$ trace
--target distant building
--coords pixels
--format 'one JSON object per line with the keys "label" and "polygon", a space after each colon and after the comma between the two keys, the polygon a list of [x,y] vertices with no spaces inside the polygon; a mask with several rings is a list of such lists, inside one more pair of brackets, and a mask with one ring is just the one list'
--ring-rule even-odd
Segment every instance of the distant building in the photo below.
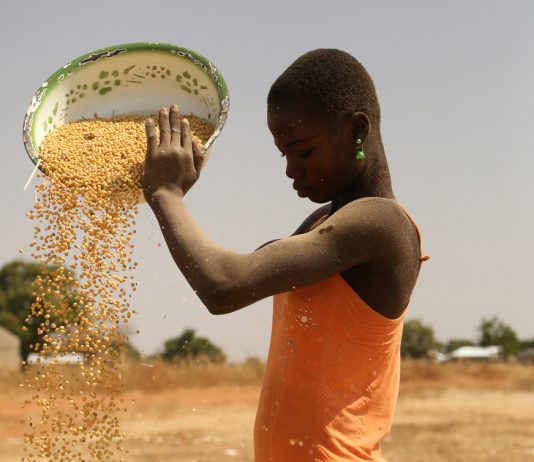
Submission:
{"label": "distant building", "polygon": [[51,356],[48,355],[42,356],[37,353],[29,353],[27,360],[28,365],[34,365],[38,364],[45,365],[54,363],[56,364],[71,365],[75,365],[80,364],[84,362],[84,355],[75,353],[64,353],[59,355]]}
{"label": "distant building", "polygon": [[18,369],[20,366],[20,340],[17,336],[6,329],[0,326],[0,369]]}
{"label": "distant building", "polygon": [[[41,355],[40,352],[33,352],[28,355],[27,362],[28,365],[34,365],[38,364],[45,365],[52,364],[73,365],[80,364],[85,362],[84,354],[73,351],[67,352],[63,351],[59,354],[51,354]],[[64,334],[56,332],[52,332],[47,335],[57,342],[57,348],[62,350],[64,348],[67,341],[67,336]]]}
{"label": "distant building", "polygon": [[494,345],[495,346],[463,346],[458,348],[445,356],[445,361],[454,360],[493,360],[500,359],[502,352],[502,347]]}
{"label": "distant building", "polygon": [[443,362],[447,360],[448,358],[446,354],[441,352],[437,350],[429,350],[428,352],[428,356],[432,361],[439,362]]}

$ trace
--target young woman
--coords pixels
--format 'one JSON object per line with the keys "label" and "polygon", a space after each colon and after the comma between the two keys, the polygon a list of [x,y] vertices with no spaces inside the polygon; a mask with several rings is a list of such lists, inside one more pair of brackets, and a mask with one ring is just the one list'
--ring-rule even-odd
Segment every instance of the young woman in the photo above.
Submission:
{"label": "young woman", "polygon": [[255,428],[255,456],[257,462],[344,461],[381,461],[379,442],[390,430],[398,389],[403,315],[408,304],[423,260],[418,229],[394,196],[380,131],[380,110],[373,82],[363,66],[354,58],[341,50],[323,49],[308,52],[296,61],[275,81],[268,95],[268,124],[276,146],[287,161],[286,172],[299,196],[323,205],[305,219],[292,236],[270,242],[245,255],[224,248],[207,239],[184,204],[183,197],[199,177],[203,155],[192,140],[188,121],[181,121],[177,105],[159,112],[160,142],[157,146],[154,121],[147,120],[147,153],[143,183],[145,197],[157,217],[169,249],[178,267],[211,313],[225,315],[274,294],[272,338]]}

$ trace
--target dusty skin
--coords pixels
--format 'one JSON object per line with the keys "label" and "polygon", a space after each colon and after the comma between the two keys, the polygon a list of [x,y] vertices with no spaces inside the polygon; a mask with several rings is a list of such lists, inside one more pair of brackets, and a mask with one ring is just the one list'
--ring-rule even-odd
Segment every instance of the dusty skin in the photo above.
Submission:
{"label": "dusty skin", "polygon": [[[383,455],[391,462],[534,462],[534,365],[498,364],[431,365],[418,363],[404,363],[403,378],[392,434],[383,442]],[[122,396],[129,409],[123,417],[122,427],[127,434],[126,445],[130,452],[125,458],[132,462],[190,462],[253,461],[252,429],[260,386],[261,374],[248,371],[230,371],[223,365],[221,370],[192,367],[179,369],[156,365],[152,368],[136,366],[125,381],[127,390]],[[13,374],[7,376],[0,371],[0,462],[21,462],[23,426],[19,422],[33,412],[18,405],[23,395]]]}

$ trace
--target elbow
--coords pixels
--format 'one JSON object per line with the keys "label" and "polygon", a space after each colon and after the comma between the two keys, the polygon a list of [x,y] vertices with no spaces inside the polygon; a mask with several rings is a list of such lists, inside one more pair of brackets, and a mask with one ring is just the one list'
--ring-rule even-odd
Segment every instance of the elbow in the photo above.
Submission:
{"label": "elbow", "polygon": [[207,300],[203,300],[203,302],[208,311],[211,315],[221,315],[226,314],[230,312],[224,304],[215,299],[211,299]]}
{"label": "elbow", "polygon": [[210,314],[216,316],[227,314],[233,311],[234,311],[225,306],[221,305],[208,305],[206,306]]}
{"label": "elbow", "polygon": [[222,315],[230,313],[240,308],[235,306],[228,303],[224,303],[218,300],[205,300],[203,302],[208,311],[212,315]]}
{"label": "elbow", "polygon": [[243,292],[237,289],[223,286],[224,285],[219,285],[216,289],[210,290],[210,293],[200,297],[208,311],[213,315],[222,315],[231,313],[251,304],[254,300],[249,300],[243,296]]}
{"label": "elbow", "polygon": [[225,314],[224,305],[220,302],[219,297],[215,295],[214,291],[195,291],[197,295],[203,304],[210,314],[214,315],[218,315]]}
{"label": "elbow", "polygon": [[255,285],[250,276],[253,267],[244,256],[240,256],[231,254],[228,259],[224,259],[219,262],[220,264],[209,268],[199,287],[197,285],[198,293],[203,303],[212,315],[221,315],[231,313],[247,306],[258,300],[255,294]]}

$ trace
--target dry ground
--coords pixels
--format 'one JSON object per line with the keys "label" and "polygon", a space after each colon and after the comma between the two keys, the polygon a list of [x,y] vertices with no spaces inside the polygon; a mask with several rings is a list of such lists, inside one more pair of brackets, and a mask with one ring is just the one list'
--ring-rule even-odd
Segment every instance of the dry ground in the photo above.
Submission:
{"label": "dry ground", "polygon": [[[391,435],[383,442],[383,454],[391,462],[523,462],[534,461],[534,365],[527,366],[500,364],[455,364],[437,365],[418,363],[404,363],[403,378],[394,425]],[[250,370],[197,368],[175,369],[157,365],[153,368],[134,371],[128,378],[131,387],[123,394],[130,409],[123,419],[123,429],[128,434],[127,445],[130,452],[125,459],[130,462],[196,462],[253,461],[252,430],[259,389],[260,375],[256,366]],[[18,406],[22,393],[16,386],[16,377],[0,378],[0,462],[21,461],[23,428],[19,422],[29,411]]]}

